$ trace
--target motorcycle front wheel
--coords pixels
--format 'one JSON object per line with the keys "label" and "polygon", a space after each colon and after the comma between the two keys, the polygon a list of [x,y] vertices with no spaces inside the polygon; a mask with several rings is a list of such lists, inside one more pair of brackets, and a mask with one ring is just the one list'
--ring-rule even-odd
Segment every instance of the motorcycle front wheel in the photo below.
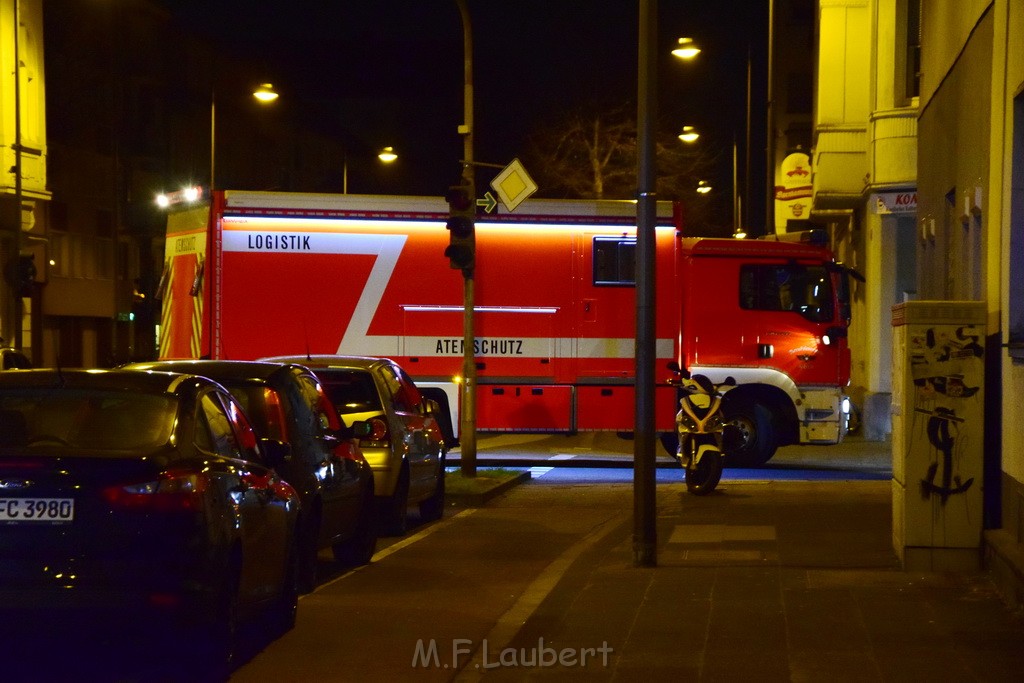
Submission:
{"label": "motorcycle front wheel", "polygon": [[695,464],[691,464],[686,468],[685,479],[688,492],[697,495],[706,495],[714,491],[721,478],[723,467],[721,456],[707,453]]}

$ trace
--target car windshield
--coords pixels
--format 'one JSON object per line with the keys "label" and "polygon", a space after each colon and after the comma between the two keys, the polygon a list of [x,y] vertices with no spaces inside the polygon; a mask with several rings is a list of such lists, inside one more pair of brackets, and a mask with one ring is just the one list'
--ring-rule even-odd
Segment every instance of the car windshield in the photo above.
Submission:
{"label": "car windshield", "polygon": [[333,368],[320,374],[324,384],[324,388],[330,400],[341,414],[374,411],[382,409],[378,393],[374,384],[373,378],[369,372],[360,370],[349,370],[337,368]]}
{"label": "car windshield", "polygon": [[25,449],[30,450],[35,447],[58,446],[71,450],[107,451],[118,452],[125,451],[154,450],[168,442],[176,419],[177,402],[169,396],[113,391],[88,391],[46,388],[9,390],[0,394],[0,450]]}

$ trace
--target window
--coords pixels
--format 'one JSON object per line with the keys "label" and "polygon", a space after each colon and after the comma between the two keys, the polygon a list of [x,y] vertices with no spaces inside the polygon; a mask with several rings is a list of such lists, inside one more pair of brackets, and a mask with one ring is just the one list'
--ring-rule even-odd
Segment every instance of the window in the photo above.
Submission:
{"label": "window", "polygon": [[242,451],[232,427],[230,420],[223,407],[213,394],[207,393],[201,397],[194,439],[196,445],[202,449],[214,452],[225,457],[234,458],[243,458]]}
{"label": "window", "polygon": [[396,411],[401,412],[411,413],[416,411],[418,396],[414,396],[402,382],[398,371],[393,366],[384,366],[381,371],[381,375],[384,380],[387,390],[390,395],[392,404]]}
{"label": "window", "polygon": [[831,279],[827,270],[822,267],[810,267],[793,264],[774,265],[745,265],[741,267],[740,280],[740,308],[748,310],[781,311],[793,311],[814,322],[828,322],[834,320],[834,300]]}
{"label": "window", "polygon": [[[897,20],[902,30],[903,40],[897,40],[896,51],[896,70],[897,106],[909,106],[914,98],[919,97],[921,62],[921,0],[899,0],[897,7]],[[898,93],[902,89],[902,98]]]}
{"label": "window", "polygon": [[361,370],[350,370],[332,369],[324,373],[327,395],[340,413],[364,412],[381,409],[380,401],[373,378],[369,372]]}
{"label": "window", "polygon": [[326,430],[339,428],[338,421],[338,415],[325,409],[330,405],[320,385],[314,378],[307,375],[299,375],[296,380],[303,403],[314,418],[313,431],[322,435]]}
{"label": "window", "polygon": [[596,237],[593,243],[593,285],[598,286],[635,286],[636,238]]}

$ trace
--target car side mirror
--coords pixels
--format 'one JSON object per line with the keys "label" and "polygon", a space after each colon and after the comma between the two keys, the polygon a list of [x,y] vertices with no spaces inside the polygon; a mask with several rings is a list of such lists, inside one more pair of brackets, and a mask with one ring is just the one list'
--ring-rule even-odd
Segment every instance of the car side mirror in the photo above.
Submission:
{"label": "car side mirror", "polygon": [[277,468],[284,464],[288,459],[291,453],[291,447],[288,443],[274,439],[264,438],[260,438],[259,443],[267,464],[272,468]]}

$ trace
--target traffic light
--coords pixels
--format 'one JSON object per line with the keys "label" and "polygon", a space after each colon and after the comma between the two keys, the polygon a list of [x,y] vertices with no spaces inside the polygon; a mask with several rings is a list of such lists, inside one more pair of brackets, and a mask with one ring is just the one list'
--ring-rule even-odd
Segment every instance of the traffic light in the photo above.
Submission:
{"label": "traffic light", "polygon": [[19,296],[24,297],[31,296],[34,282],[37,271],[34,262],[34,255],[19,255],[16,267],[15,278],[15,289]]}
{"label": "traffic light", "polygon": [[450,242],[444,253],[450,260],[450,266],[454,269],[461,269],[465,275],[471,274],[475,264],[475,203],[468,186],[460,185],[450,187],[446,196],[449,207],[449,216],[446,227],[449,231]]}
{"label": "traffic light", "polygon": [[8,261],[6,270],[7,280],[15,296],[23,297],[32,296],[32,287],[36,281],[36,257],[31,254],[19,254],[16,260]]}

